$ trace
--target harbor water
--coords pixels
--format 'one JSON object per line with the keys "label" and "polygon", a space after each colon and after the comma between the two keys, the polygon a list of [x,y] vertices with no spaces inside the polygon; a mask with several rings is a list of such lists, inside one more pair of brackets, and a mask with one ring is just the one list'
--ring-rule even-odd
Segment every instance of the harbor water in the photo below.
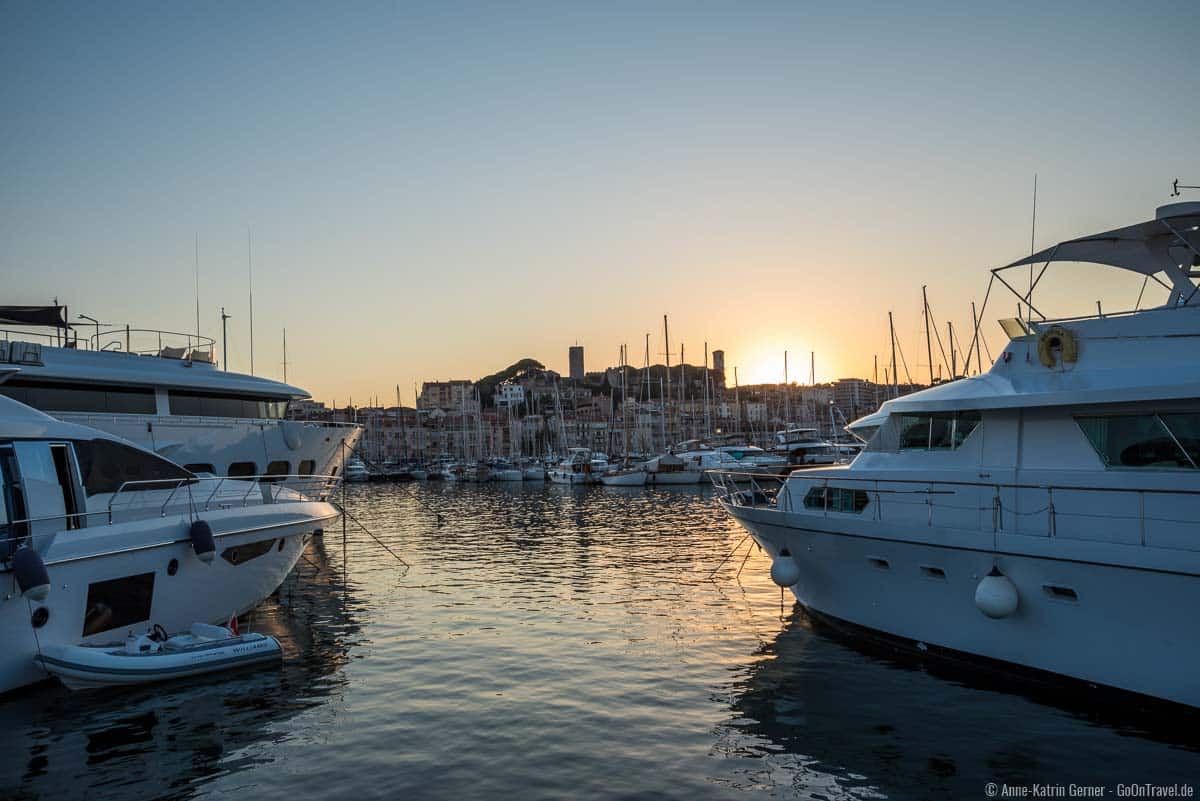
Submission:
{"label": "harbor water", "polygon": [[283,587],[247,620],[250,629],[279,635],[287,654],[282,668],[128,690],[72,693],[53,685],[28,689],[0,703],[0,798],[119,799],[243,797],[257,799],[862,799],[984,798],[987,783],[1106,786],[1110,798],[1118,784],[1193,782],[1200,776],[1200,736],[1193,721],[1116,712],[1100,702],[1072,702],[908,660],[818,627],[768,580],[768,561],[720,509],[710,488],[586,488],[527,484],[347,486],[346,506],[384,545],[352,524],[317,537]]}

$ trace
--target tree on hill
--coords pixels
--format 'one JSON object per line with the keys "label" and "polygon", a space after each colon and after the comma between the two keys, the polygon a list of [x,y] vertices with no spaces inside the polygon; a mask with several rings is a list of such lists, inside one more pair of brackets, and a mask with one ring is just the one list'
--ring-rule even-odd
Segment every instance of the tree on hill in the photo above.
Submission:
{"label": "tree on hill", "polygon": [[480,379],[475,383],[483,407],[491,407],[493,403],[493,397],[496,387],[502,383],[509,381],[531,371],[540,371],[545,369],[544,365],[532,358],[525,358],[498,372]]}

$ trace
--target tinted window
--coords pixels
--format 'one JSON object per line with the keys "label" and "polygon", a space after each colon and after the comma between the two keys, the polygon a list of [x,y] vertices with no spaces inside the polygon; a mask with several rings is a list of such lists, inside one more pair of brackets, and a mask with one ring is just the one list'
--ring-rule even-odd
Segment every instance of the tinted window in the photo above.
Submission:
{"label": "tinted window", "polygon": [[269,552],[274,544],[275,539],[270,539],[226,548],[221,552],[221,557],[231,564],[238,565]]}
{"label": "tinted window", "polygon": [[315,460],[309,459],[300,461],[298,472],[301,475],[312,475],[315,471]]}
{"label": "tinted window", "polygon": [[255,463],[251,462],[238,462],[230,465],[228,473],[229,477],[249,477],[257,475],[257,467]]}
{"label": "tinted window", "polygon": [[212,464],[204,463],[192,463],[184,465],[184,469],[192,473],[203,473],[216,474],[215,468]]}
{"label": "tinted window", "polygon": [[281,419],[287,404],[287,400],[269,400],[247,396],[209,393],[169,391],[170,412],[177,415],[223,417]]}
{"label": "tinted window", "polygon": [[912,415],[901,415],[899,419],[900,432],[899,443],[900,449],[953,449],[961,446],[967,438],[979,424],[981,417],[979,411],[966,411]]}
{"label": "tinted window", "polygon": [[156,410],[154,392],[150,389],[103,389],[81,384],[14,379],[4,384],[0,384],[0,393],[40,410],[153,414]]}
{"label": "tinted window", "polygon": [[124,487],[124,491],[161,489],[175,486],[174,482],[194,478],[191,473],[177,465],[152,453],[107,440],[75,441],[76,456],[87,495],[116,492],[126,482],[140,482],[149,481],[162,482],[155,484],[137,484]]}
{"label": "tinted window", "polygon": [[155,574],[152,572],[90,584],[82,634],[86,636],[147,621],[150,617]]}
{"label": "tinted window", "polygon": [[[1177,435],[1169,428],[1161,416],[1153,414],[1101,416],[1078,417],[1077,423],[1106,466],[1113,467],[1163,468],[1194,468],[1196,463],[1182,447]],[[1187,419],[1178,419],[1175,426],[1183,433],[1189,423]],[[1166,415],[1170,418],[1192,418],[1192,415]]]}
{"label": "tinted window", "polygon": [[290,463],[284,460],[269,462],[265,475],[271,477],[283,477],[290,474]]}
{"label": "tinted window", "polygon": [[849,513],[861,513],[869,503],[868,493],[862,490],[832,487],[814,487],[808,491],[803,502],[806,508]]}

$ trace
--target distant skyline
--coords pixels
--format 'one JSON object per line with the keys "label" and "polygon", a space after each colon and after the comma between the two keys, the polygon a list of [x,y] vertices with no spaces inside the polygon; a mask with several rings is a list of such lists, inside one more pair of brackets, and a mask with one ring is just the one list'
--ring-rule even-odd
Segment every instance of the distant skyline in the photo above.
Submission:
{"label": "distant skyline", "polygon": [[[745,384],[783,380],[783,350],[793,353],[793,380],[807,381],[809,351],[816,351],[817,381],[872,376],[873,358],[889,363],[887,312],[892,309],[911,377],[928,380],[920,306],[924,283],[943,337],[948,319],[968,344],[971,301],[982,302],[989,269],[1029,252],[1033,175],[1038,174],[1037,246],[1146,219],[1169,198],[1171,180],[1200,185],[1200,3],[953,4],[651,3],[64,4],[0,2],[0,260],[4,304],[62,303],[106,322],[187,331],[195,329],[194,252],[199,238],[201,332],[220,340],[220,307],[230,312],[230,368],[248,372],[247,231],[253,240],[256,373],[282,379],[282,329],[287,328],[289,379],[323,402],[411,397],[414,382],[483,376],[527,356],[566,374],[568,346],[583,344],[589,371],[616,364],[622,343],[639,365],[649,331],[654,362],[662,362],[662,314],[670,315],[673,364],[681,342],[697,364],[707,340]],[[1062,313],[1132,307],[1142,281],[1111,271],[1065,269],[1044,286],[1048,307]],[[1003,339],[995,319],[1016,315],[1015,299],[996,290],[983,321],[994,354]]]}

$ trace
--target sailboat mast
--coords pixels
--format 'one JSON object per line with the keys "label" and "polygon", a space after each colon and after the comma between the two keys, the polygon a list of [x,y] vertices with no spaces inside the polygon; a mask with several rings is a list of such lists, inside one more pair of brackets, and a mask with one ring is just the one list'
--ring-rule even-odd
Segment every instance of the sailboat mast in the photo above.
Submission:
{"label": "sailboat mast", "polygon": [[929,320],[929,308],[927,300],[926,286],[922,285],[923,305],[923,311],[925,323],[925,329],[927,344],[927,354],[929,369],[930,385],[934,385],[934,378],[931,347],[931,334]]}
{"label": "sailboat mast", "polygon": [[790,391],[788,375],[788,353],[785,349],[784,354],[784,427],[785,431],[790,425]]}
{"label": "sailboat mast", "polygon": [[890,310],[888,313],[891,344],[891,373],[893,388],[892,398],[898,397],[898,386],[897,363],[896,342],[893,318],[893,314]]}

